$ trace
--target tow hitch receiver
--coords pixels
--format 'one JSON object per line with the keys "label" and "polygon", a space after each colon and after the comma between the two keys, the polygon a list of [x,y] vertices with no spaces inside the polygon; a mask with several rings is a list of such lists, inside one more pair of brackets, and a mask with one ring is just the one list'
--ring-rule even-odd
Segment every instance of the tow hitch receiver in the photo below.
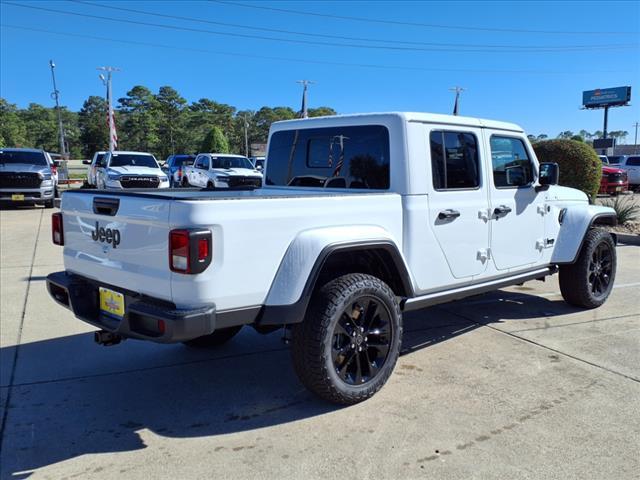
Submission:
{"label": "tow hitch receiver", "polygon": [[120,335],[110,332],[103,330],[94,332],[94,341],[99,344],[105,346],[110,346],[119,344],[123,339]]}

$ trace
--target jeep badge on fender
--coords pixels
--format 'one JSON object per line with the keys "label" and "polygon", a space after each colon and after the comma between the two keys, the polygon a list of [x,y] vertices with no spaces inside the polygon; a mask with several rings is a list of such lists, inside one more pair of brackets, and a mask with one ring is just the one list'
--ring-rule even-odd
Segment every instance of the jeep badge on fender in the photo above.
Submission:
{"label": "jeep badge on fender", "polygon": [[99,227],[99,223],[100,222],[96,221],[95,229],[92,233],[92,239],[95,241],[104,242],[112,244],[114,250],[120,243],[121,236],[119,230],[109,228]]}

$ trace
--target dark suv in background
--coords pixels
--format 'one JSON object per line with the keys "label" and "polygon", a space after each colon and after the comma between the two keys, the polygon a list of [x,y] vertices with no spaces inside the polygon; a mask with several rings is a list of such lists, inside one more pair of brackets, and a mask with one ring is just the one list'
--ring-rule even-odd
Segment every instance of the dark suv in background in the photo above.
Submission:
{"label": "dark suv in background", "polygon": [[1,204],[32,203],[44,204],[48,208],[52,208],[57,191],[57,174],[56,165],[48,153],[42,150],[21,148],[1,148],[0,153],[0,200]]}
{"label": "dark suv in background", "polygon": [[164,165],[162,165],[162,170],[166,173],[169,178],[170,186],[172,188],[179,187],[181,184],[183,175],[186,167],[188,166],[192,166],[196,157],[195,155],[185,154],[175,154],[168,157]]}

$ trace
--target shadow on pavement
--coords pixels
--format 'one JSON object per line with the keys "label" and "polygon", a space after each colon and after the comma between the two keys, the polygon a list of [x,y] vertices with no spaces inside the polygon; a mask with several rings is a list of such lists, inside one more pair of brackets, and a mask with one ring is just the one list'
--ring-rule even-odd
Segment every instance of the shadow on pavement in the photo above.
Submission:
{"label": "shadow on pavement", "polygon": [[[60,362],[75,362],[74,378],[18,384],[12,387],[6,424],[3,429],[2,478],[26,478],[36,469],[86,454],[133,451],[146,448],[145,439],[155,436],[179,438],[209,437],[210,450],[229,448],[225,434],[246,431],[255,432],[256,442],[260,436],[277,435],[278,430],[261,433],[261,429],[333,413],[341,408],[316,399],[299,384],[292,370],[288,348],[274,348],[259,354],[241,348],[241,340],[250,336],[249,332],[240,335],[223,347],[225,356],[188,361],[194,358],[185,346],[157,346],[167,349],[168,356],[174,364],[144,368],[134,363],[127,372],[96,373],[95,362],[81,356],[92,350],[77,350],[78,341],[92,342],[91,332],[19,345],[18,373],[21,361],[37,356],[39,361],[54,365]],[[405,316],[405,332],[403,340],[403,356],[472,331],[484,324],[509,319],[535,318],[539,311],[551,316],[574,311],[564,303],[519,293],[497,292],[448,305],[410,313]],[[275,332],[262,341],[271,345],[279,345]],[[16,346],[2,349],[3,358],[14,356]],[[455,310],[474,311],[474,316],[455,314]],[[248,444],[237,448],[255,448]],[[180,362],[181,354],[187,361]]]}

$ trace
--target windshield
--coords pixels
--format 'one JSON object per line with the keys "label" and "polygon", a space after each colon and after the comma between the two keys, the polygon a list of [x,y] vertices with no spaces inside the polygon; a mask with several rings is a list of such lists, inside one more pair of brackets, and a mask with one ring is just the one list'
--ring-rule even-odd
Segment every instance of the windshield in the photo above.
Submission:
{"label": "windshield", "polygon": [[608,157],[610,165],[611,164],[616,164],[620,163],[622,156],[610,156],[611,157]]}
{"label": "windshield", "polygon": [[599,158],[603,164],[609,164],[609,161],[607,157],[602,155],[600,156],[599,157]]}
{"label": "windshield", "polygon": [[245,157],[212,157],[212,168],[242,168],[249,169],[253,170],[254,168],[250,161]]}
{"label": "windshield", "polygon": [[20,164],[18,163],[47,166],[47,161],[43,152],[21,151],[0,151],[0,163],[7,164]]}
{"label": "windshield", "polygon": [[111,159],[109,166],[111,167],[132,166],[158,168],[157,163],[153,156],[149,155],[127,154],[114,154]]}

